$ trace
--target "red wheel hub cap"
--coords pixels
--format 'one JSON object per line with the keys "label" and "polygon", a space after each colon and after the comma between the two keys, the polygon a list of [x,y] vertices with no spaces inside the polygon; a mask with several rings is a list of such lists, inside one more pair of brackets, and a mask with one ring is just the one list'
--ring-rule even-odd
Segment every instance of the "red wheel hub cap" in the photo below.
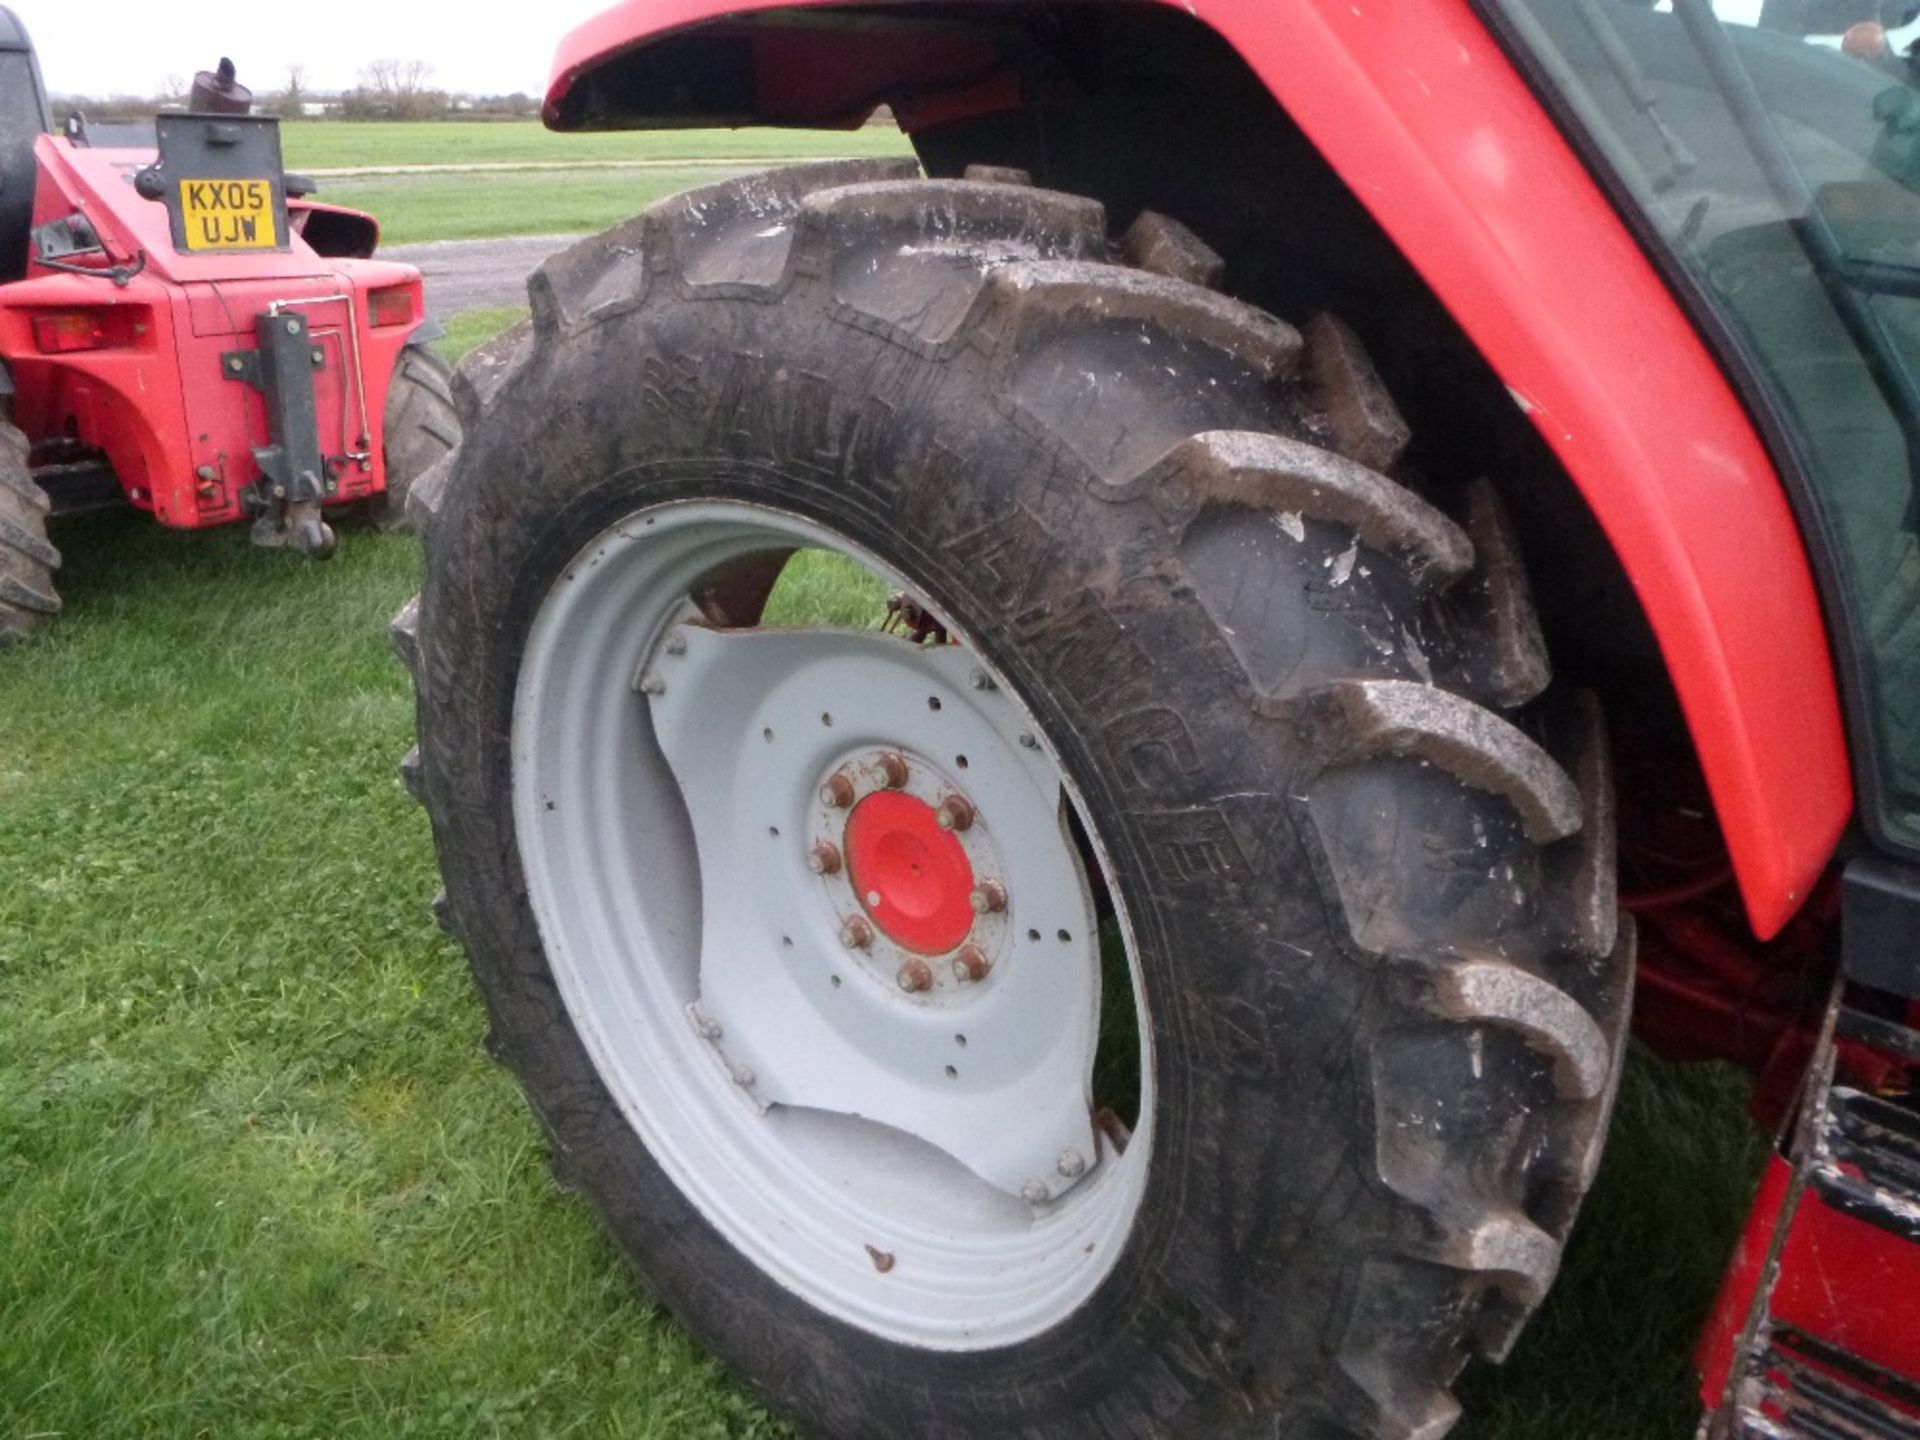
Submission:
{"label": "red wheel hub cap", "polygon": [[882,791],[863,798],[851,811],[845,828],[849,877],[873,922],[886,936],[907,949],[930,955],[952,950],[965,940],[975,920],[971,899],[974,881],[970,860],[956,835],[938,825],[935,809],[914,796],[895,791]]}

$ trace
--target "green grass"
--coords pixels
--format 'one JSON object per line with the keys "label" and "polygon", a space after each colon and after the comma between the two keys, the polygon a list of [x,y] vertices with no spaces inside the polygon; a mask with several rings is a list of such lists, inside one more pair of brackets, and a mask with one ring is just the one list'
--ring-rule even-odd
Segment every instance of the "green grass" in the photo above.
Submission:
{"label": "green grass", "polygon": [[1766,1138],[1745,1119],[1748,1079],[1724,1066],[1668,1066],[1637,1047],[1630,1055],[1605,1161],[1568,1248],[1561,1277],[1504,1368],[1472,1368],[1458,1390],[1468,1416],[1453,1433],[1462,1440],[1686,1440],[1699,1419],[1691,1354],[1745,1215],[1767,1148]]}
{"label": "green grass", "polygon": [[411,721],[405,685],[384,641],[385,620],[416,583],[412,541],[353,532],[325,567],[249,547],[241,530],[177,536],[130,516],[65,525],[67,613],[47,641],[6,657],[0,704],[0,1258],[0,1434],[89,1437],[493,1435],[754,1436],[775,1430],[673,1327],[641,1302],[581,1207],[555,1189],[514,1087],[477,1050],[482,1020],[460,961],[422,909],[436,883],[426,825],[393,776]]}
{"label": "green grass", "polygon": [[858,156],[908,153],[905,138],[894,128],[877,126],[844,133],[765,128],[555,134],[535,122],[470,123],[330,122],[283,122],[283,151],[286,164],[294,170],[413,164],[532,164],[677,159],[721,164],[738,157],[812,159],[824,156]]}
{"label": "green grass", "polygon": [[[384,642],[386,618],[417,585],[412,541],[349,531],[337,559],[321,567],[249,547],[241,531],[175,535],[129,515],[64,525],[66,613],[46,640],[0,659],[0,1317],[0,1435],[140,1439],[568,1435],[684,1440],[785,1434],[664,1316],[640,1300],[582,1203],[553,1187],[532,1123],[506,1077],[481,1057],[482,1018],[461,961],[424,909],[437,883],[426,824],[393,775],[412,723],[404,677]],[[1719,1069],[1680,1069],[1634,1054],[1609,1155],[1556,1289],[1507,1368],[1468,1373],[1466,1440],[1681,1440],[1693,1422],[1688,1353],[1732,1242],[1764,1144],[1742,1121],[1745,1081]],[[812,561],[781,586],[773,619],[870,616],[879,593]],[[455,317],[441,349],[456,356],[525,313],[513,308]]]}
{"label": "green grass", "polygon": [[[574,164],[582,169],[348,177],[322,180],[320,199],[376,214],[386,244],[527,234],[595,232],[629,217],[659,197],[775,163],[824,157],[910,154],[905,137],[891,127],[834,132],[769,129],[555,134],[533,123],[414,124],[301,122],[284,125],[286,163],[293,170],[412,164]],[[607,161],[659,161],[658,169],[606,169]]]}
{"label": "green grass", "polygon": [[630,217],[660,197],[743,173],[743,166],[662,170],[587,170],[360,177],[323,184],[319,199],[373,213],[381,223],[383,244],[527,234],[593,233]]}
{"label": "green grass", "polygon": [[447,361],[456,362],[472,349],[529,315],[528,307],[523,306],[471,309],[451,317],[444,322],[446,334],[432,344]]}

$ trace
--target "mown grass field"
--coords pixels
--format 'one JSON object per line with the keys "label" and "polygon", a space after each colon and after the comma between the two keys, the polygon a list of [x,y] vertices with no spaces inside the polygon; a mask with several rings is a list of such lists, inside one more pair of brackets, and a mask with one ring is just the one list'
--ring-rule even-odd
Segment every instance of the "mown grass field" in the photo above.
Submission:
{"label": "mown grass field", "polygon": [[905,138],[889,127],[830,133],[761,129],[555,134],[532,122],[451,124],[298,122],[283,127],[286,162],[293,170],[355,167],[483,165],[570,166],[579,168],[322,177],[319,199],[371,212],[380,218],[385,244],[507,235],[594,232],[627,218],[657,198],[771,164],[825,157],[908,154]]}
{"label": "mown grass field", "polygon": [[586,169],[575,170],[447,173],[343,179],[323,184],[319,199],[369,212],[380,218],[383,244],[394,245],[430,240],[474,239],[505,235],[594,233],[630,217],[658,198],[765,166],[733,164],[665,170]]}
{"label": "mown grass field", "polygon": [[558,134],[533,121],[452,123],[293,121],[282,124],[284,159],[294,170],[372,167],[396,165],[505,164],[582,164],[634,160],[724,163],[740,159],[795,159],[904,153],[904,141],[895,129],[877,126],[839,133],[766,128]]}
{"label": "mown grass field", "polygon": [[[178,536],[124,515],[64,524],[66,614],[43,641],[0,658],[0,1381],[0,1438],[587,1436],[748,1440],[788,1433],[634,1290],[582,1204],[551,1184],[538,1136],[507,1077],[480,1052],[481,1016],[456,949],[433,927],[425,903],[437,885],[427,827],[393,773],[412,726],[405,677],[386,649],[385,623],[418,580],[413,541],[352,530],[327,566],[250,548],[240,530]],[[1740,1219],[1764,1143],[1743,1123],[1744,1082],[1718,1069],[1676,1069],[1635,1054],[1609,1155],[1558,1287],[1507,1368],[1469,1372],[1467,1440],[1681,1440],[1693,1422],[1687,1354]],[[452,317],[449,351],[474,345],[521,313],[511,309]],[[820,575],[792,603],[815,612],[844,608],[852,598]]]}

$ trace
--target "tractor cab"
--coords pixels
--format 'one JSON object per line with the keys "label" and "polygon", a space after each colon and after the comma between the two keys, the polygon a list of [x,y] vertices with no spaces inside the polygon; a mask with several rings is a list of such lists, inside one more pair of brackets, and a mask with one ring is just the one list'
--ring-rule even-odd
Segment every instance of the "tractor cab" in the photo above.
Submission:
{"label": "tractor cab", "polygon": [[1537,88],[1556,99],[1595,172],[1614,180],[1623,210],[1693,311],[1767,435],[1802,522],[1847,693],[1860,829],[1841,889],[1844,996],[1836,999],[1804,1084],[1798,1118],[1769,1169],[1700,1358],[1714,1434],[1826,1434],[1840,1416],[1854,1433],[1911,1433],[1920,1330],[1911,1281],[1920,1121],[1898,1078],[1918,1056],[1920,892],[1910,862],[1920,855],[1920,73],[1918,8],[1904,0],[1672,0],[1654,7],[1614,0],[1497,0],[1492,11]]}
{"label": "tractor cab", "polygon": [[1862,820],[1876,839],[1910,857],[1920,856],[1920,361],[1920,87],[1908,48],[1919,31],[1915,5],[1678,0],[1655,7],[1615,0],[1501,0],[1494,8],[1520,58],[1564,105],[1595,167],[1616,180],[1629,215],[1665,262],[1670,281],[1697,299],[1712,342],[1777,441],[1835,636],[1844,652]]}
{"label": "tractor cab", "polygon": [[0,6],[0,285],[25,275],[32,215],[35,167],[33,151],[37,137],[51,127],[36,57],[25,31],[12,13]]}

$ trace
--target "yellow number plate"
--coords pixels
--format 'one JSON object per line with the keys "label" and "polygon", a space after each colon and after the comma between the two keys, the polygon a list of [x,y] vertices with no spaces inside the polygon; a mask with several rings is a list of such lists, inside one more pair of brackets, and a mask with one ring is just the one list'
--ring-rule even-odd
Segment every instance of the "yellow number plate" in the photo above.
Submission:
{"label": "yellow number plate", "polygon": [[186,248],[193,251],[270,249],[278,246],[271,184],[264,180],[187,180],[179,182]]}

